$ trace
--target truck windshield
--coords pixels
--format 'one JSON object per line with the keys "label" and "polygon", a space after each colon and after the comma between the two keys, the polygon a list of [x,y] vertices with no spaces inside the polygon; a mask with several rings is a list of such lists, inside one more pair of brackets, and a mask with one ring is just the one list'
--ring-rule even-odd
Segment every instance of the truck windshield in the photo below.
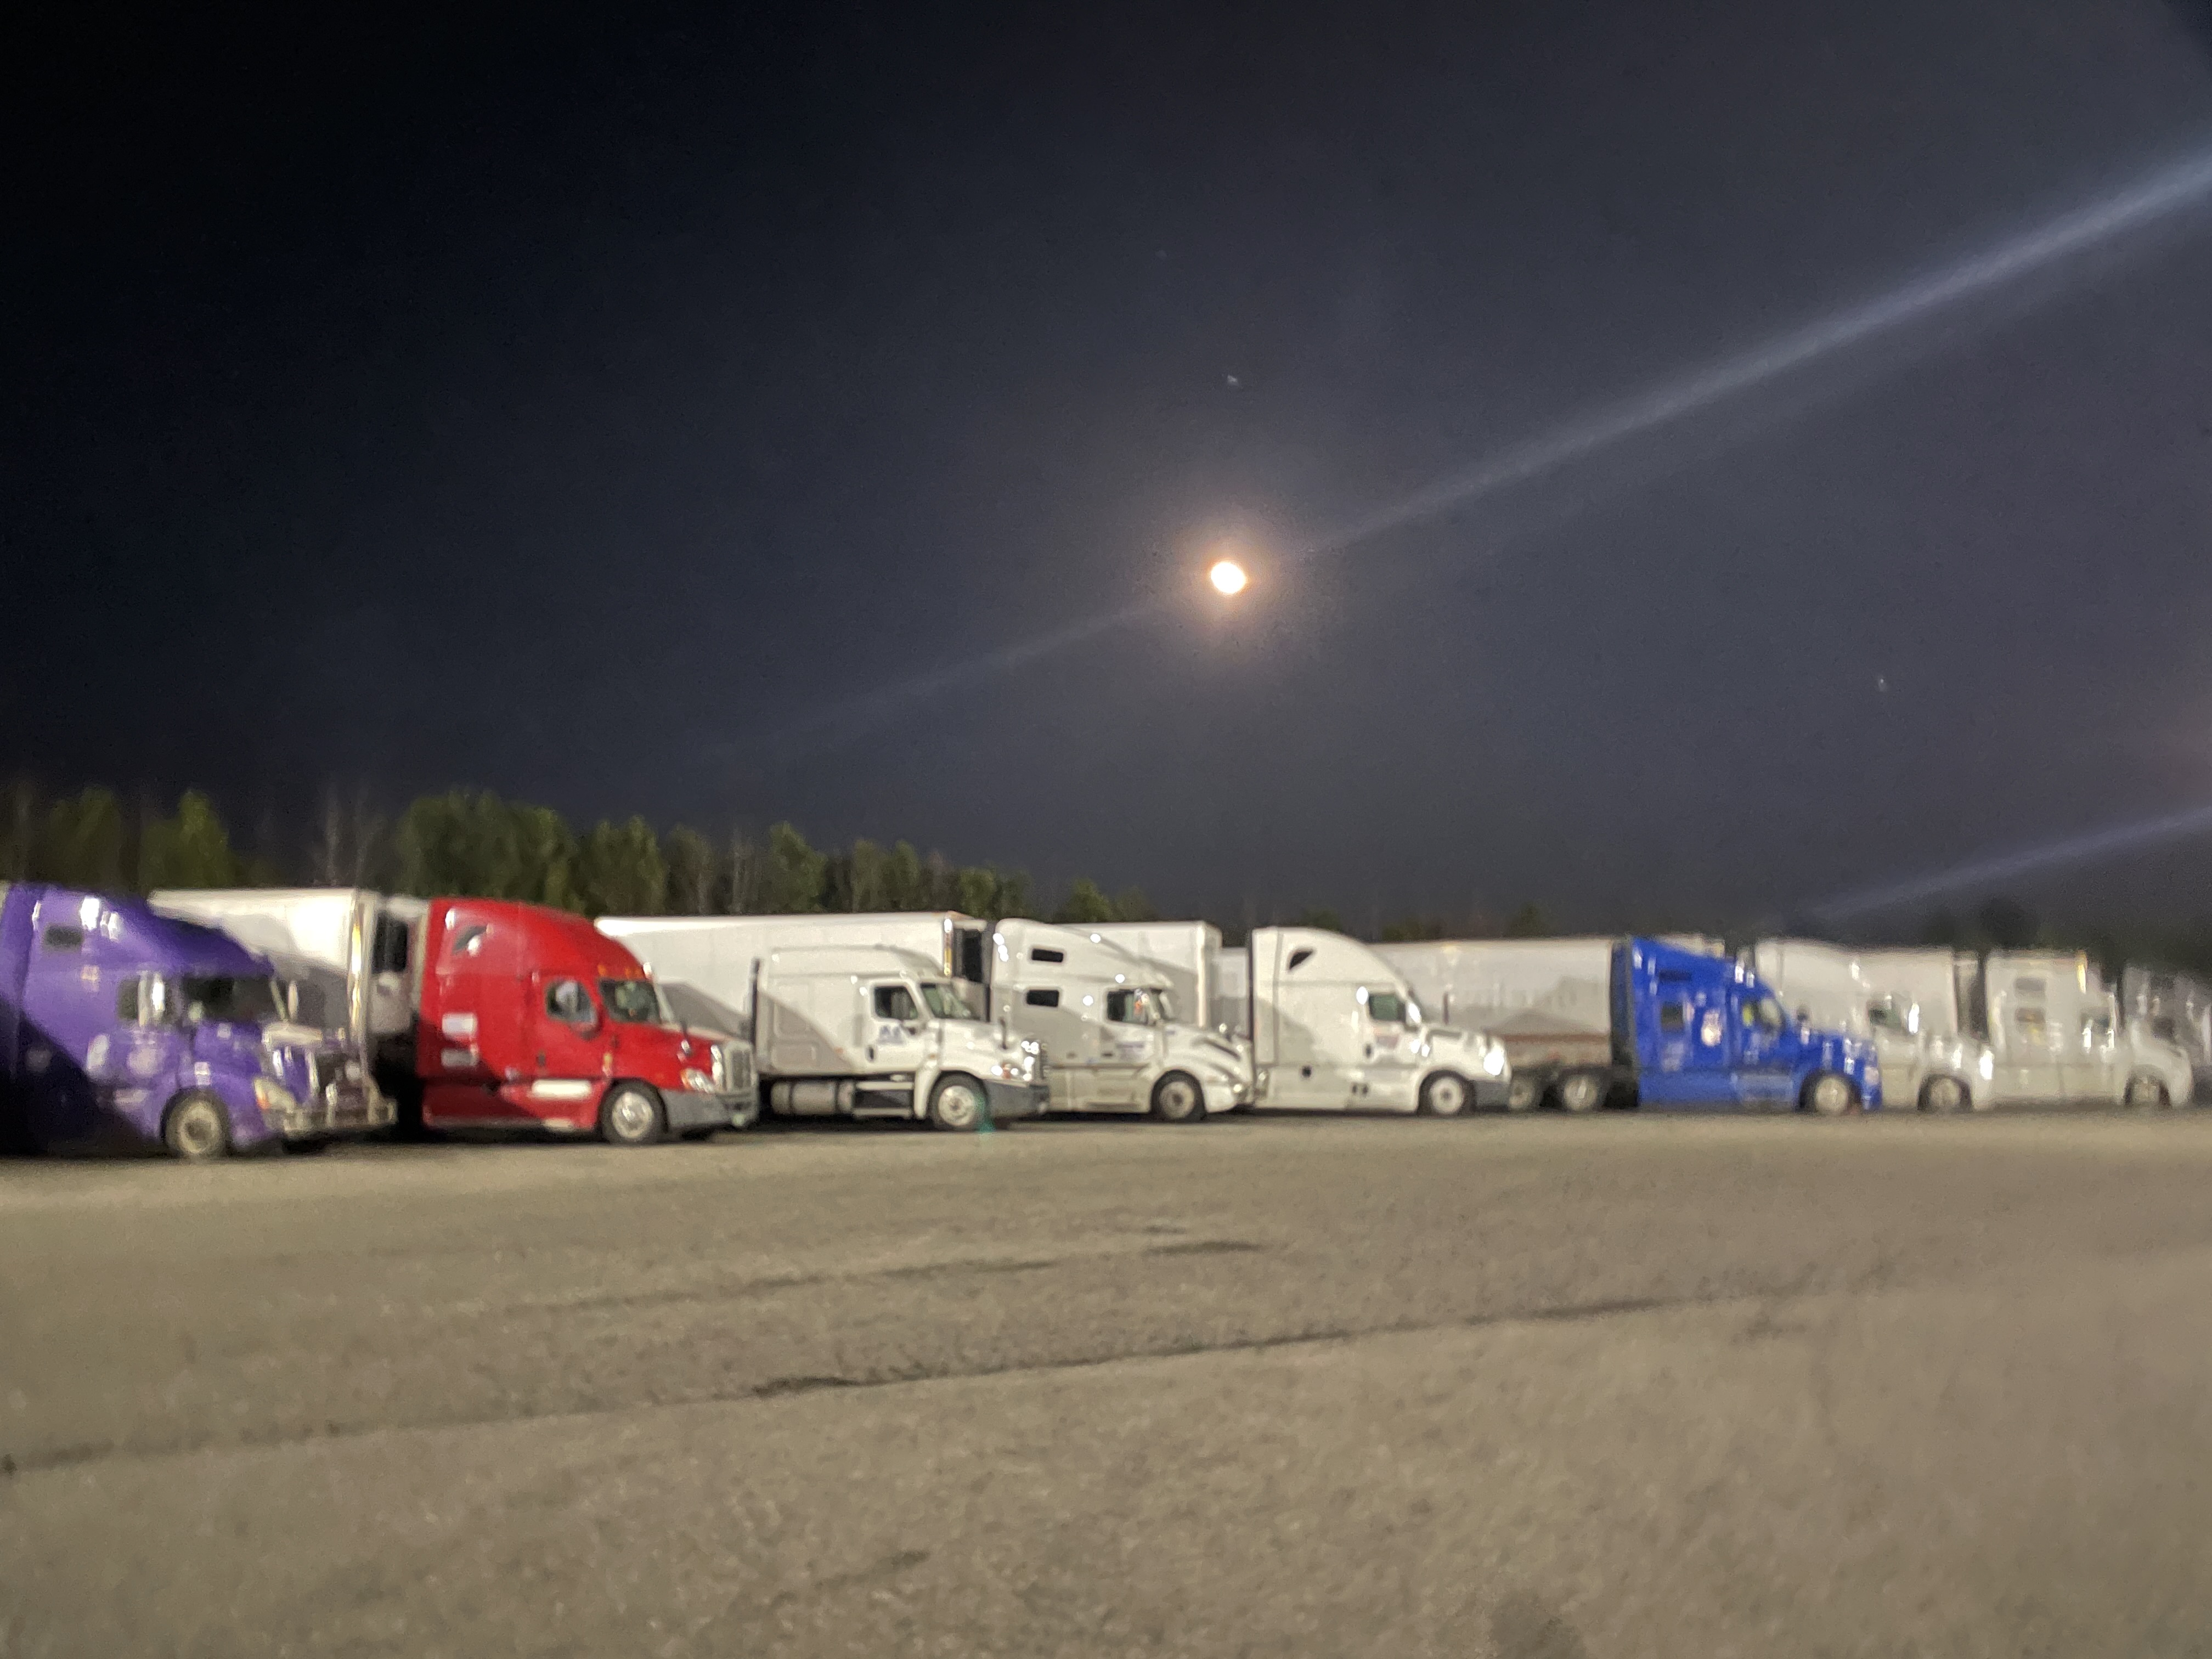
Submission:
{"label": "truck windshield", "polygon": [[975,1018],[973,1012],[957,990],[952,986],[934,982],[925,982],[919,988],[922,997],[932,1015],[939,1018],[968,1020]]}
{"label": "truck windshield", "polygon": [[186,1024],[225,1023],[258,1024],[276,1021],[281,1016],[274,981],[268,976],[185,975],[181,979],[179,1002]]}
{"label": "truck windshield", "polygon": [[601,998],[611,1018],[625,1024],[655,1024],[662,1023],[661,1000],[653,982],[647,980],[606,980],[600,981]]}

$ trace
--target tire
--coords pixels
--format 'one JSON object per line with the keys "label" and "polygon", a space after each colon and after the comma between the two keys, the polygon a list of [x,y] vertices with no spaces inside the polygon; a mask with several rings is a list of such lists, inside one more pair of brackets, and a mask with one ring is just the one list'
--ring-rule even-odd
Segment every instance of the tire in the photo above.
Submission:
{"label": "tire", "polygon": [[1544,1091],[1539,1079],[1534,1077],[1524,1077],[1517,1073],[1509,1081],[1506,1109],[1512,1113],[1522,1113],[1534,1110],[1540,1103]]}
{"label": "tire", "polygon": [[1151,1110],[1152,1116],[1167,1122],[1188,1122],[1202,1121],[1207,1114],[1203,1092],[1198,1082],[1185,1073],[1175,1072],[1160,1078],[1151,1095]]}
{"label": "tire", "polygon": [[1458,1117],[1467,1111],[1473,1097],[1468,1083],[1455,1073],[1443,1071],[1432,1073],[1423,1080],[1419,1094],[1418,1110],[1424,1115],[1444,1118]]}
{"label": "tire", "polygon": [[227,1109],[215,1095],[196,1091],[179,1097],[166,1110],[161,1125],[161,1140],[169,1155],[184,1162],[209,1162],[225,1157],[232,1148]]}
{"label": "tire", "polygon": [[1855,1091],[1848,1079],[1838,1073],[1820,1073],[1810,1079],[1805,1085],[1801,1101],[1802,1109],[1820,1115],[1832,1117],[1844,1115],[1853,1110],[1857,1103]]}
{"label": "tire", "polygon": [[1558,1079],[1554,1091],[1562,1109],[1574,1114],[1587,1114],[1603,1103],[1607,1091],[1604,1079],[1596,1073],[1587,1072],[1571,1072]]}
{"label": "tire", "polygon": [[2151,1075],[2139,1073],[2129,1079],[2123,1098],[2123,1104],[2131,1109],[2154,1109],[2167,1104],[2168,1094],[2162,1083]]}
{"label": "tire", "polygon": [[653,1145],[663,1137],[665,1124],[662,1105],[654,1092],[641,1085],[627,1083],[616,1085],[605,1097],[599,1114],[598,1132],[601,1139],[611,1146],[635,1147]]}
{"label": "tire", "polygon": [[966,1074],[952,1073],[941,1077],[933,1089],[928,1107],[928,1120],[933,1127],[952,1133],[967,1133],[979,1130],[986,1120],[986,1094],[981,1083]]}
{"label": "tire", "polygon": [[1929,1079],[1922,1085],[1917,1103],[1922,1112],[1944,1114],[1954,1113],[1971,1104],[1971,1097],[1966,1086],[1955,1078],[1940,1075]]}

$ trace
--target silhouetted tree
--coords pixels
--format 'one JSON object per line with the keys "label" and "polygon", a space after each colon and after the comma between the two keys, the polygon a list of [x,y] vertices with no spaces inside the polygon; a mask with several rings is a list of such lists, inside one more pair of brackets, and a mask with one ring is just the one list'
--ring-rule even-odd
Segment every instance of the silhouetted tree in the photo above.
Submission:
{"label": "silhouetted tree", "polygon": [[767,876],[767,914],[777,915],[811,913],[822,909],[827,857],[811,848],[800,832],[789,822],[772,825],[769,832]]}
{"label": "silhouetted tree", "polygon": [[721,860],[715,847],[702,834],[687,826],[677,825],[664,840],[662,849],[666,868],[666,904],[673,914],[701,915],[717,913],[723,900]]}
{"label": "silhouetted tree", "polygon": [[75,796],[53,802],[48,812],[32,864],[34,878],[79,888],[118,891],[125,886],[125,825],[121,805],[112,790],[91,786]]}
{"label": "silhouetted tree", "polygon": [[1131,886],[1115,896],[1113,901],[1114,920],[1124,922],[1149,922],[1159,920],[1159,911],[1140,888]]}
{"label": "silhouetted tree", "polygon": [[620,826],[601,821],[584,839],[575,856],[575,883],[581,905],[587,915],[647,915],[660,914],[666,902],[667,867],[653,830],[641,817],[634,817]]}
{"label": "silhouetted tree", "polygon": [[138,890],[223,888],[240,884],[246,876],[242,862],[232,849],[227,829],[207,796],[197,791],[185,791],[173,817],[152,817],[143,823],[139,839]]}
{"label": "silhouetted tree", "polygon": [[1547,937],[1550,931],[1548,921],[1540,907],[1533,902],[1527,902],[1519,907],[1505,922],[1503,936],[1510,939],[1529,939]]}
{"label": "silhouetted tree", "polygon": [[1053,920],[1057,923],[1074,925],[1110,922],[1116,919],[1114,906],[1095,883],[1088,878],[1079,878],[1072,884],[1068,896],[1054,915]]}

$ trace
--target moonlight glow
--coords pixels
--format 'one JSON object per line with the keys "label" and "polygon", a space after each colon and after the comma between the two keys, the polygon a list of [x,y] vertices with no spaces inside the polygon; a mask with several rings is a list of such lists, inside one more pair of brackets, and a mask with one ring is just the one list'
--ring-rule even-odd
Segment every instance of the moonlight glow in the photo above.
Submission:
{"label": "moonlight glow", "polygon": [[1233,560],[1223,559],[1214,563],[1207,574],[1213,587],[1223,595],[1235,595],[1245,588],[1249,579],[1243,568]]}

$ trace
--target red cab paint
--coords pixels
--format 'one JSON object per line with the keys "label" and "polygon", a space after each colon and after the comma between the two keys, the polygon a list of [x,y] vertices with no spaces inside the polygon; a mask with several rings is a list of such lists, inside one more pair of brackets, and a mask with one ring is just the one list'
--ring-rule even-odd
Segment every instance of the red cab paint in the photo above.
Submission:
{"label": "red cab paint", "polygon": [[627,1145],[749,1123],[756,1108],[750,1048],[720,1034],[685,1030],[669,1019],[664,1003],[635,956],[580,916],[538,906],[495,900],[446,897],[432,902],[422,948],[421,998],[416,1059],[426,1127],[511,1127],[592,1133]]}

